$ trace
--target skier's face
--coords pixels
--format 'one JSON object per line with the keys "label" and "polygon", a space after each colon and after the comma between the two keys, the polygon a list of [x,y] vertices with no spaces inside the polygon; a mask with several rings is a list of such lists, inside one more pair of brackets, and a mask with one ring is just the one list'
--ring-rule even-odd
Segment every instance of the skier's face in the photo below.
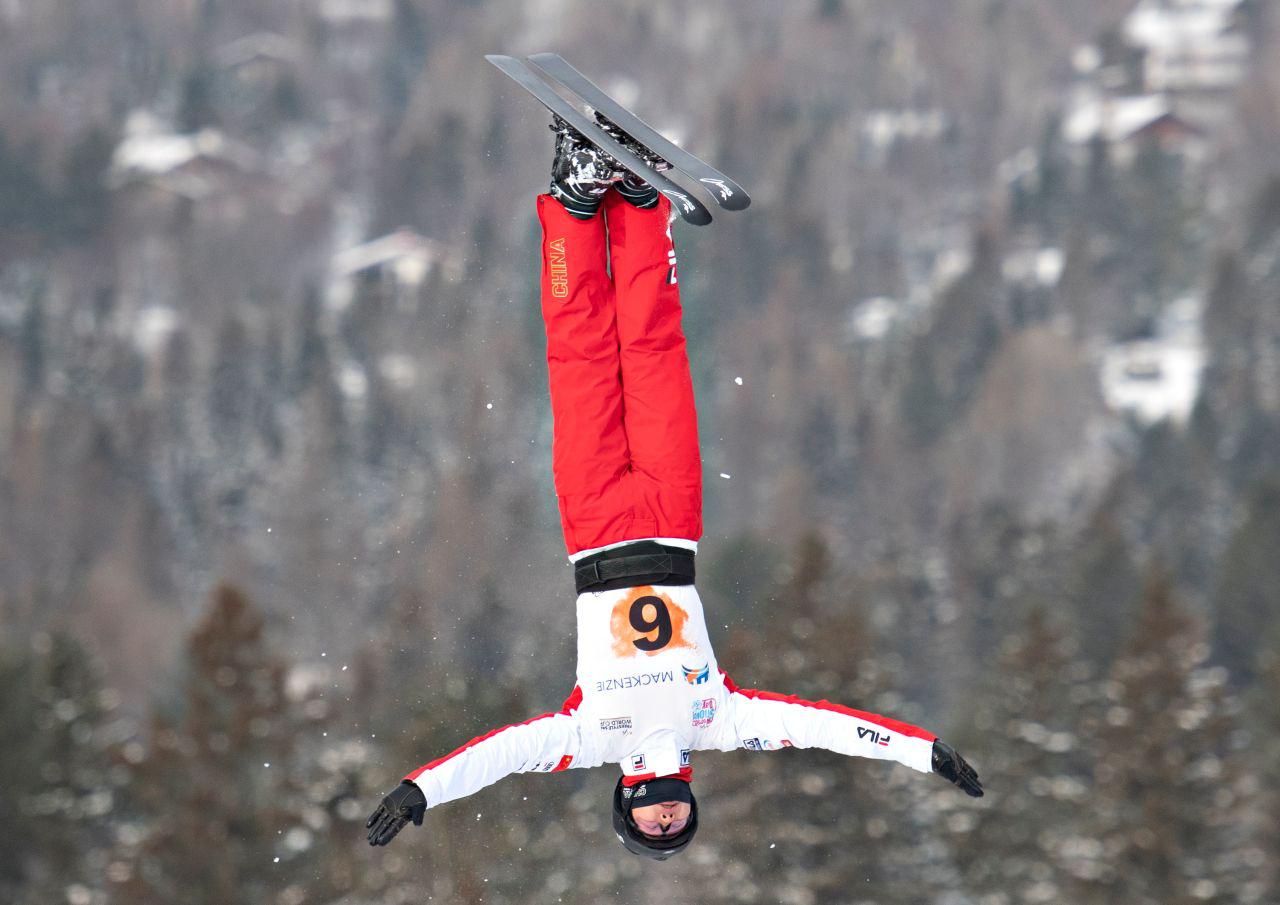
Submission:
{"label": "skier's face", "polygon": [[687,824],[691,811],[691,804],[684,802],[662,802],[656,804],[631,808],[631,816],[639,830],[647,836],[659,837],[666,835],[673,835],[684,829]]}

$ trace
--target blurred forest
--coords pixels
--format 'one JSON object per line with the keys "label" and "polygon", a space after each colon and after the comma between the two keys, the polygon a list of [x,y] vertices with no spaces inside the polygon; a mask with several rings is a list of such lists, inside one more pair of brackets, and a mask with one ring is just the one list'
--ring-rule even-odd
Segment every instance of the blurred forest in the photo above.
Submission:
{"label": "blurred forest", "polygon": [[[1274,0],[705,0],[694,5],[657,0],[47,0],[0,3],[0,739],[0,902],[35,903],[759,902],[816,903],[1280,903],[1280,143],[1280,13]],[[482,53],[560,51],[641,115],[741,181],[756,199],[749,212],[676,233],[707,474],[699,583],[720,661],[739,684],[835,700],[923,724],[959,746],[990,789],[980,802],[906,769],[814,752],[706,754],[697,762],[704,828],[688,855],[659,866],[625,855],[608,830],[609,770],[516,778],[429,814],[387,849],[368,849],[362,820],[404,772],[493,727],[555,707],[573,685],[573,594],[554,505],[533,196],[545,188],[552,143],[541,109],[483,61]]]}

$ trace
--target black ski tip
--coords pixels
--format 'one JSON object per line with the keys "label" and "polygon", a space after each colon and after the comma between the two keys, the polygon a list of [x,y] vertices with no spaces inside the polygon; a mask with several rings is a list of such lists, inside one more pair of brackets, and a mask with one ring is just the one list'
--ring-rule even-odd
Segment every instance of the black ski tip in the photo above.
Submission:
{"label": "black ski tip", "polygon": [[751,205],[751,199],[749,195],[739,187],[737,191],[727,199],[723,200],[719,202],[721,207],[728,211],[734,212],[746,210]]}
{"label": "black ski tip", "polygon": [[673,207],[684,221],[692,225],[699,226],[703,226],[711,224],[713,220],[711,213],[706,207],[702,206],[691,209],[682,209],[678,201],[668,196],[668,198],[671,202]]}

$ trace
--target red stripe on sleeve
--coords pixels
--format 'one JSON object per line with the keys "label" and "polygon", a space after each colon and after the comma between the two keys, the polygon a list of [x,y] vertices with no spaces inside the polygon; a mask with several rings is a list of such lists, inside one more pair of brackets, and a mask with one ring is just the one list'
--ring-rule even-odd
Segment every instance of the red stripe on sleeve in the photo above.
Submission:
{"label": "red stripe on sleeve", "polygon": [[469,749],[507,730],[559,715],[558,713],[547,713],[535,717],[521,723],[512,724],[496,728],[485,734],[475,738],[451,752],[439,758],[428,763],[406,775],[405,780],[414,781],[425,772],[434,768],[448,761]]}
{"label": "red stripe on sleeve", "polygon": [[[502,732],[517,726],[528,725],[539,720],[562,714],[570,714],[578,708],[582,699],[582,690],[576,685],[559,712],[542,714],[520,723],[499,727],[481,736],[475,738],[451,752],[418,768],[405,776],[405,780],[414,781],[425,772],[438,766],[457,756],[463,752],[489,739]],[[566,755],[556,770],[566,769],[572,760],[572,756]]]}
{"label": "red stripe on sleeve", "polygon": [[937,737],[928,731],[916,726],[876,714],[857,710],[824,700],[815,702],[802,699],[794,695],[785,695],[773,692],[751,689],[739,689],[725,676],[726,687],[733,693],[738,693],[747,698],[774,701],[834,712],[854,717],[873,724],[881,726],[900,735],[934,741]]}

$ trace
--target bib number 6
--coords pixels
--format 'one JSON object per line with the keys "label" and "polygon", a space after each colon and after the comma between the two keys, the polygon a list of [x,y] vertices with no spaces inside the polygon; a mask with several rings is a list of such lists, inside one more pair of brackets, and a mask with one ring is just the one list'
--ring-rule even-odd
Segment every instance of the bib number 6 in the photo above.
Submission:
{"label": "bib number 6", "polygon": [[[671,615],[665,602],[656,596],[643,596],[634,601],[629,610],[629,621],[632,628],[641,635],[632,642],[640,651],[653,652],[662,649],[671,641],[673,633]],[[656,635],[650,636],[656,630]]]}

